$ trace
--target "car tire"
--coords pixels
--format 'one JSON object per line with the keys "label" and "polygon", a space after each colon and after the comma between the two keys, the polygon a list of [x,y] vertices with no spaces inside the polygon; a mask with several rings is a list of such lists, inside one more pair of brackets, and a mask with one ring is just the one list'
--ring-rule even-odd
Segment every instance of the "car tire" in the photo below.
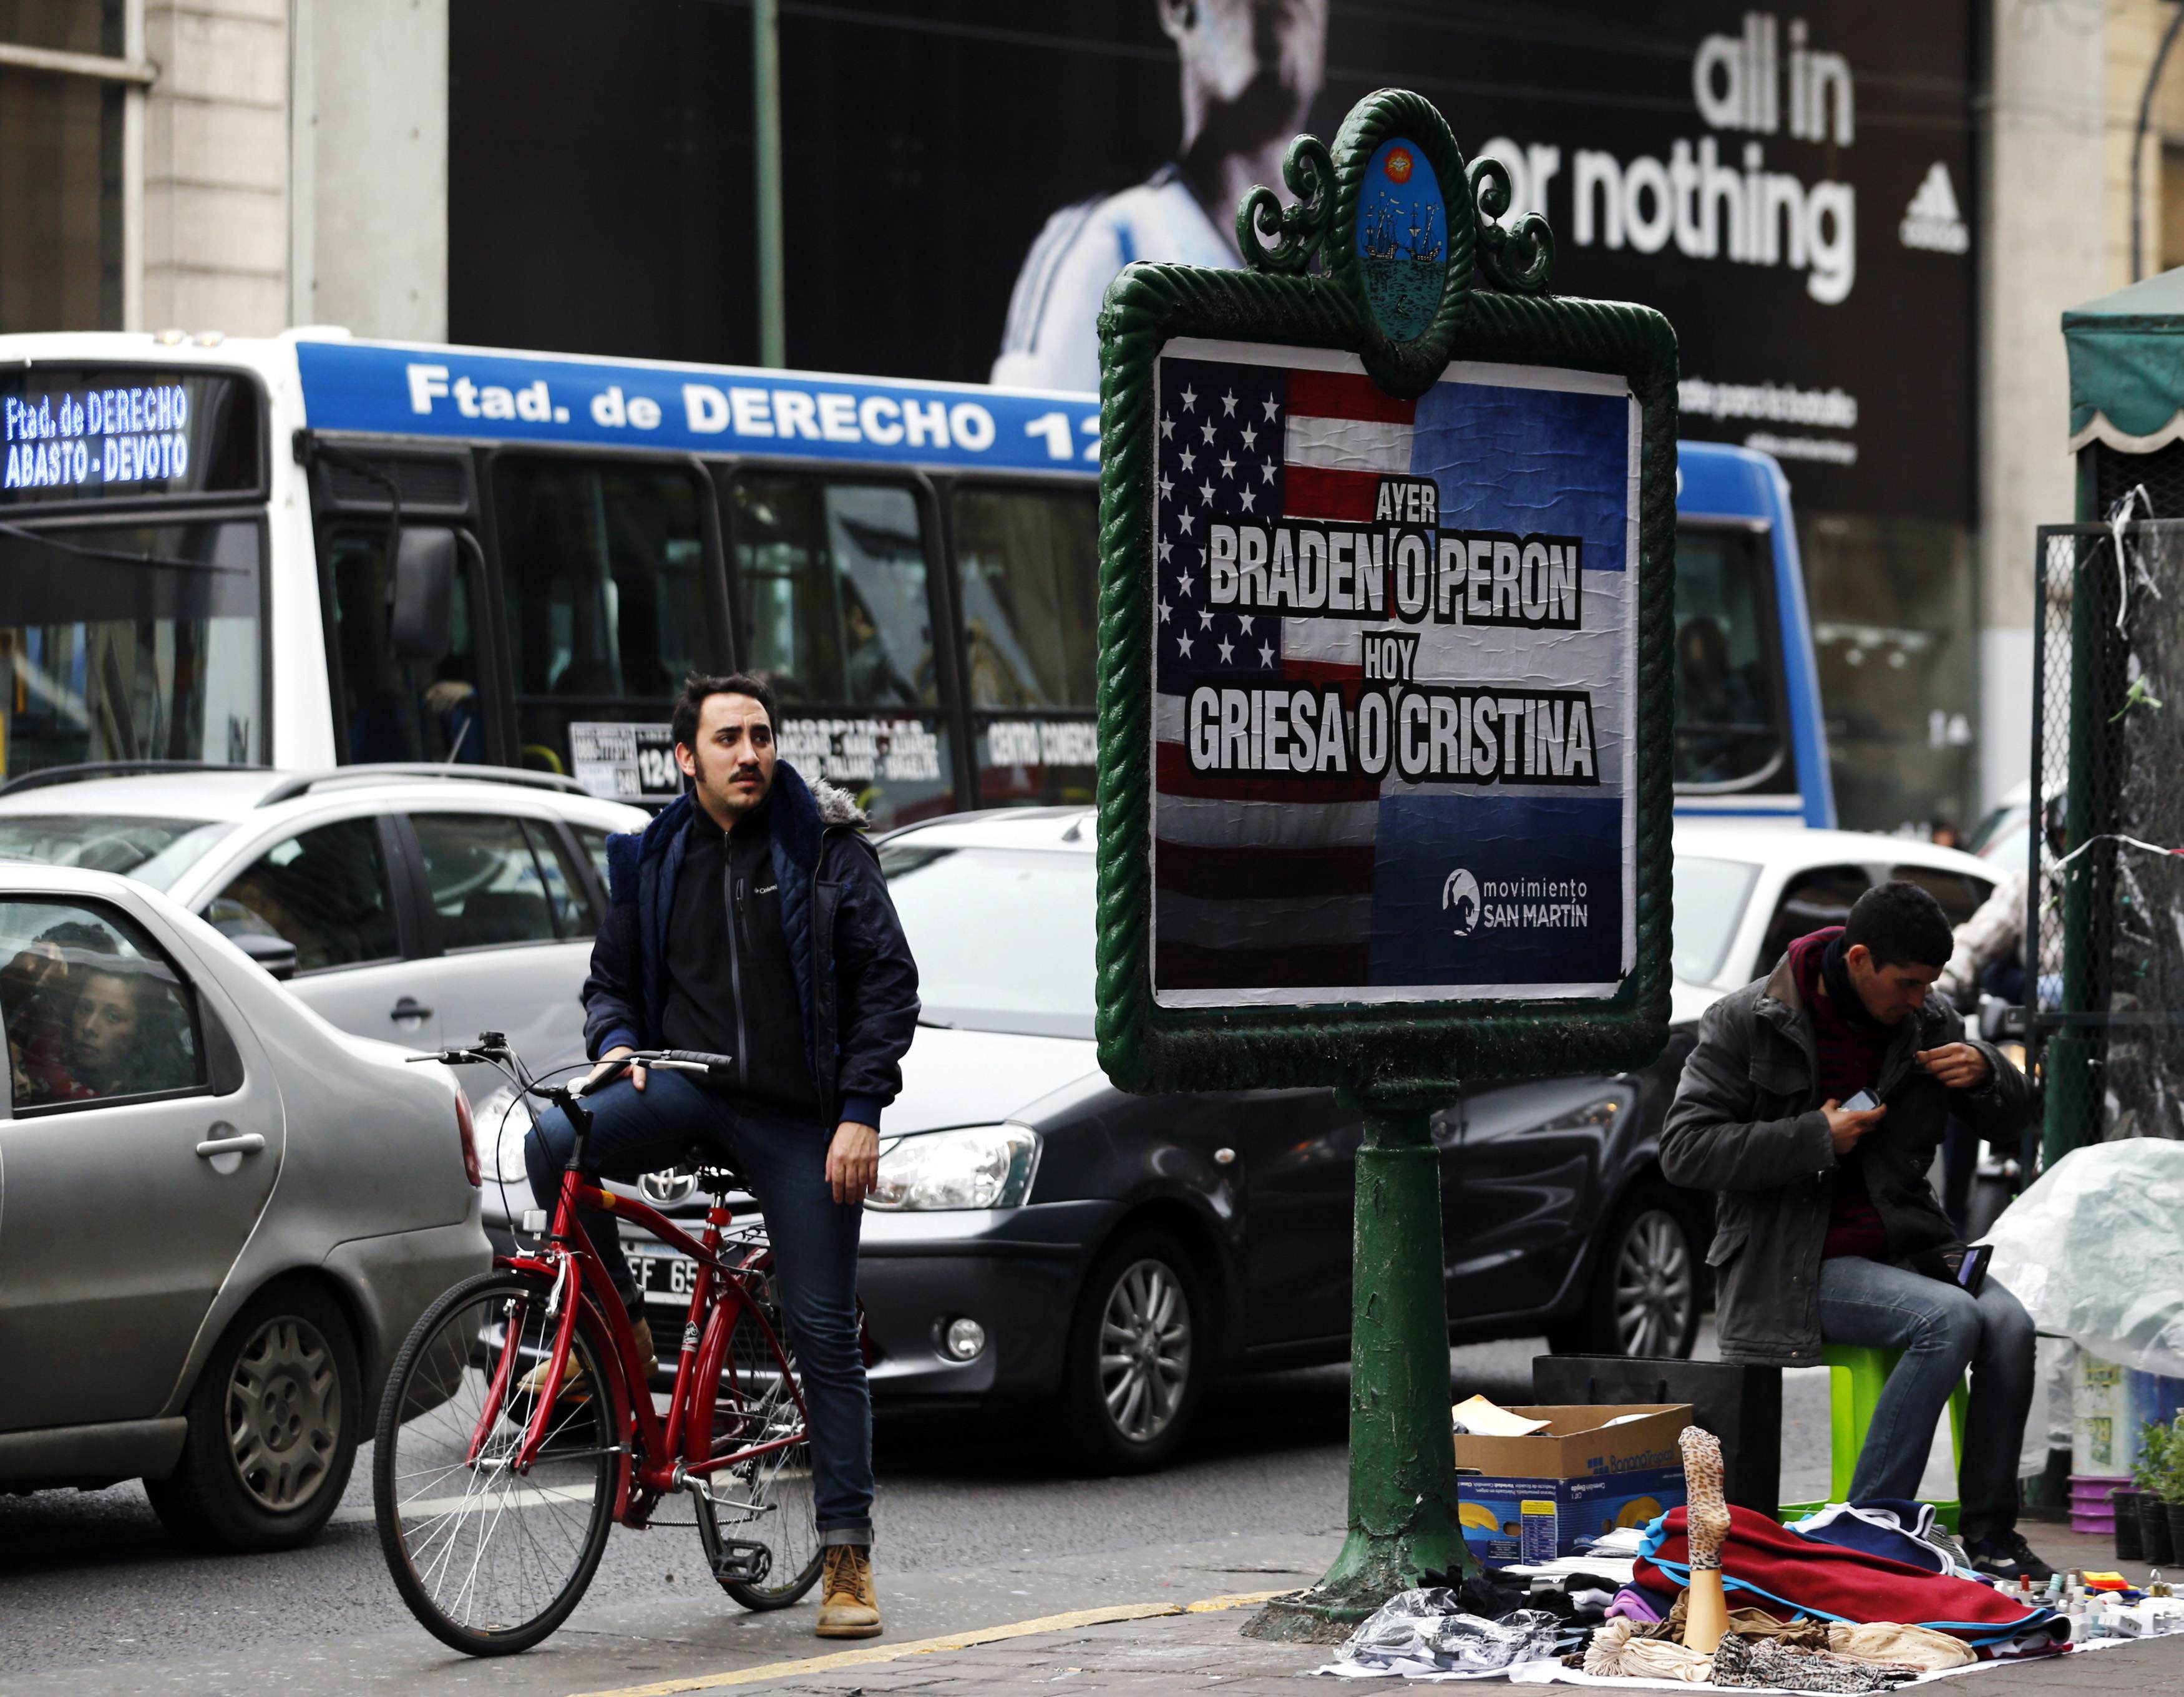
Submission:
{"label": "car tire", "polygon": [[270,1289],[252,1300],[224,1332],[204,1366],[185,1407],[189,1432],[173,1475],[146,1484],[153,1507],[170,1533],[192,1548],[242,1553],[287,1549],[308,1542],[323,1528],[346,1491],[365,1415],[356,1352],[347,1319],[329,1296],[305,1284]]}
{"label": "car tire", "polygon": [[1167,1231],[1143,1229],[1125,1233],[1100,1254],[1084,1283],[1067,1340],[1061,1410],[1076,1454],[1095,1473],[1139,1473],[1165,1465],[1184,1443],[1212,1365],[1210,1312],[1196,1266],[1179,1243]]}
{"label": "car tire", "polygon": [[1549,1330],[1549,1346],[1556,1354],[1688,1358],[1695,1346],[1703,1306],[1703,1270],[1700,1247],[1685,1210],[1664,1185],[1643,1184],[1619,1205],[1599,1241],[1584,1306],[1578,1314]]}

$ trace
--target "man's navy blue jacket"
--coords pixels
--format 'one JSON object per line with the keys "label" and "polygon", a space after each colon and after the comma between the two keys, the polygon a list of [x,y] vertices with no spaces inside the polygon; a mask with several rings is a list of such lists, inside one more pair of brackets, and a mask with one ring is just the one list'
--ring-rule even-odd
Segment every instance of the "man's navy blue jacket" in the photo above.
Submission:
{"label": "man's navy blue jacket", "polygon": [[[900,1062],[913,1037],[919,1010],[916,970],[872,847],[861,832],[866,818],[848,795],[824,782],[809,787],[788,762],[780,761],[772,784],[772,858],[779,885],[782,921],[800,996],[806,1052],[825,1125],[845,1120],[874,1126],[902,1085]],[[608,838],[610,911],[599,932],[583,994],[588,1052],[594,1058],[612,1047],[664,1048],[662,1019],[667,999],[667,935],[694,801],[685,794],[640,831]]]}

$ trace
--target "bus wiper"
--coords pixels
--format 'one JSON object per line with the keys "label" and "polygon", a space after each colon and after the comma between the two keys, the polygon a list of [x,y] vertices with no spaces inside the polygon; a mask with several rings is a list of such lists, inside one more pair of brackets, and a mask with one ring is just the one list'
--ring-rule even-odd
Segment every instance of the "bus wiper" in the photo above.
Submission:
{"label": "bus wiper", "polygon": [[256,569],[249,564],[226,564],[212,561],[192,560],[155,554],[86,546],[67,540],[53,533],[0,521],[0,535],[82,557],[135,566],[171,568],[189,571],[249,575]]}

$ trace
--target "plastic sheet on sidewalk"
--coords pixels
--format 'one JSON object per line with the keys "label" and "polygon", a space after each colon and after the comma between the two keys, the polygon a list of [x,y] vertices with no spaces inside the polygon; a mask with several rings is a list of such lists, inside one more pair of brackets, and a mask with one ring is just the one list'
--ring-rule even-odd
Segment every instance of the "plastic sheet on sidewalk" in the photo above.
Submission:
{"label": "plastic sheet on sidewalk", "polygon": [[1342,1644],[1336,1661],[1315,1671],[1320,1674],[1348,1678],[1402,1677],[1410,1680],[1446,1681],[1503,1677],[1512,1665],[1552,1656],[1562,1625],[1553,1615],[1540,1610],[1519,1610],[1495,1622],[1461,1611],[1454,1591],[1432,1587],[1399,1593],[1360,1625]]}
{"label": "plastic sheet on sidewalk", "polygon": [[1992,1272],[2025,1306],[2041,1331],[2068,1337],[2103,1359],[2163,1375],[2184,1376],[2184,1142],[2141,1136],[2081,1147],[2064,1155],[2010,1206],[1988,1236],[1995,1249]]}

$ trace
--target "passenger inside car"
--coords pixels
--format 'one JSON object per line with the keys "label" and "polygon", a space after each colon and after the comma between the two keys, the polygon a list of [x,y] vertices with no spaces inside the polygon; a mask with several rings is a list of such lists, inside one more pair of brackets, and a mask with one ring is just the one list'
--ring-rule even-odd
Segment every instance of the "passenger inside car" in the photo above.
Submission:
{"label": "passenger inside car", "polygon": [[0,1005],[8,1041],[12,1101],[18,1109],[122,1095],[140,1095],[187,1087],[197,1080],[195,1032],[187,1006],[164,963],[144,955],[102,925],[79,919],[45,926],[19,948],[0,975]]}
{"label": "passenger inside car", "polygon": [[84,970],[77,990],[70,1026],[69,1069],[75,1081],[93,1096],[150,1093],[188,1086],[194,1076],[189,1021],[174,986],[144,969],[144,963],[114,957]]}
{"label": "passenger inside car", "polygon": [[65,922],[45,929],[17,953],[0,975],[0,1015],[4,1015],[9,1056],[13,1100],[18,1107],[90,1095],[73,1077],[68,1065],[70,1028],[83,961],[111,952],[114,939],[98,928],[82,922]]}

